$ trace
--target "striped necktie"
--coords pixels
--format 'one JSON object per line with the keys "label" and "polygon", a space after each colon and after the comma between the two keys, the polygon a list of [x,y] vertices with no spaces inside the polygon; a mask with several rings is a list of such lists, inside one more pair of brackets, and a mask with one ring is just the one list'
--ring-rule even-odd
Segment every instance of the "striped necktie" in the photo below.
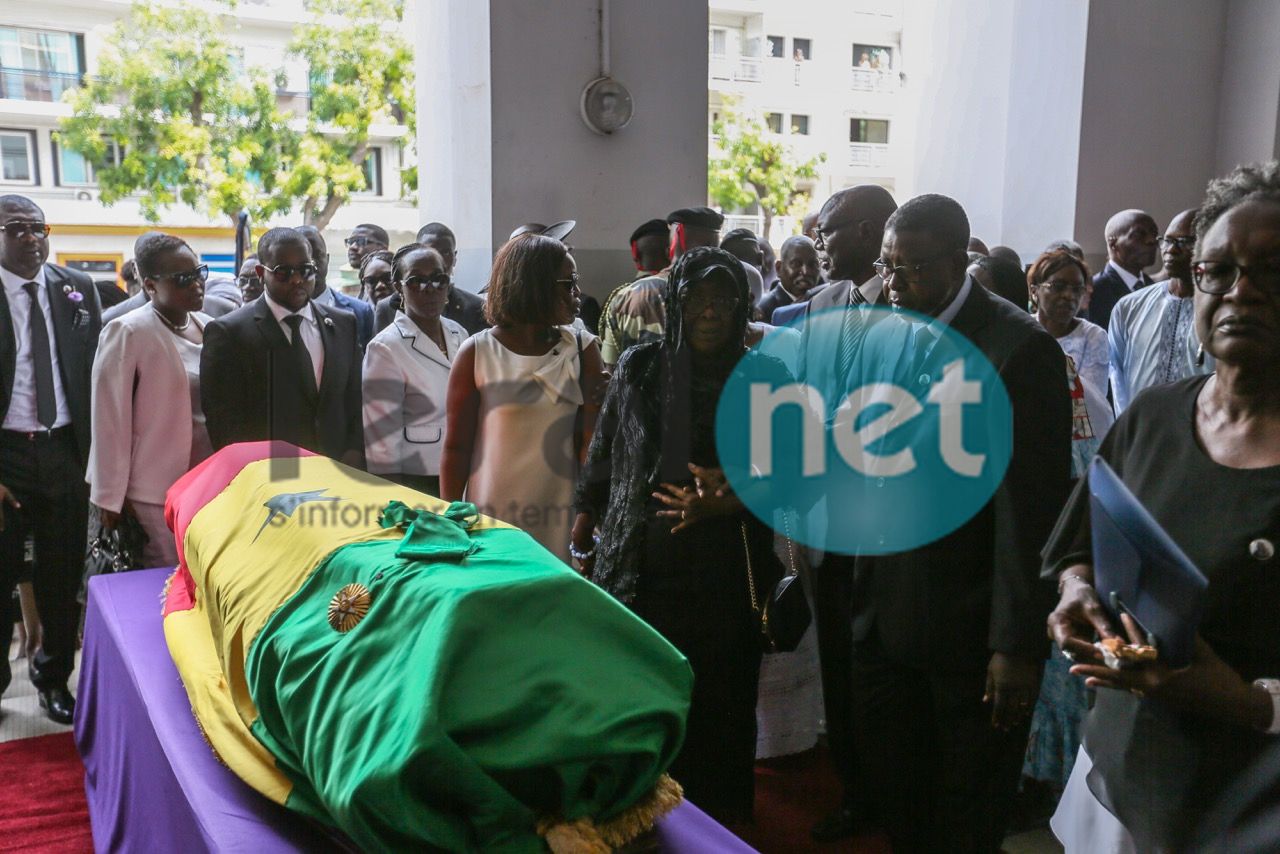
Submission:
{"label": "striped necktie", "polygon": [[853,361],[858,345],[865,333],[864,320],[860,306],[865,305],[868,301],[859,288],[850,283],[849,301],[844,314],[840,338],[837,350],[837,365],[839,378],[847,381],[850,377]]}

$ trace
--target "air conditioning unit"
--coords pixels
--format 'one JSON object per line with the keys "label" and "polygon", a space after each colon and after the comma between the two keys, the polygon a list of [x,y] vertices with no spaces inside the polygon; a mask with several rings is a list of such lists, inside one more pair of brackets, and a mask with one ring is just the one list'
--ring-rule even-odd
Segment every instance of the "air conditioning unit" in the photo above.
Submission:
{"label": "air conditioning unit", "polygon": [[76,200],[81,201],[93,201],[97,199],[97,192],[89,190],[78,190],[75,195]]}

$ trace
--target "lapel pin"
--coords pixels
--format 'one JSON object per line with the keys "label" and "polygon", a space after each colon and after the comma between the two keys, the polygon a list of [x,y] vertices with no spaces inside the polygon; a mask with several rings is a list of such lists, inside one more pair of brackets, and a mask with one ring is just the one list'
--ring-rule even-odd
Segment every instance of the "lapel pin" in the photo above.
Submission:
{"label": "lapel pin", "polygon": [[334,326],[332,319],[326,316],[323,320],[325,326],[331,328]]}
{"label": "lapel pin", "polygon": [[69,285],[63,285],[63,292],[69,301],[78,304],[84,299],[83,295]]}

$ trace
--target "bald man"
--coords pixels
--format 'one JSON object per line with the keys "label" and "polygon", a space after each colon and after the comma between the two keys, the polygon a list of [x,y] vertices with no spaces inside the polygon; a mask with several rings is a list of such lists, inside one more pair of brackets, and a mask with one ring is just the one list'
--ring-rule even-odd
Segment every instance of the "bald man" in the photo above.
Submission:
{"label": "bald man", "polygon": [[1142,210],[1130,209],[1115,213],[1107,223],[1104,231],[1109,261],[1093,278],[1087,318],[1104,328],[1108,328],[1113,308],[1121,298],[1150,284],[1150,280],[1143,271],[1155,262],[1160,232],[1154,219]]}
{"label": "bald man", "polygon": [[1211,357],[1197,358],[1199,343],[1195,330],[1193,302],[1194,288],[1191,276],[1191,265],[1195,239],[1194,218],[1196,210],[1184,210],[1173,218],[1160,242],[1166,280],[1122,297],[1114,306],[1108,331],[1110,375],[1113,400],[1117,415],[1124,410],[1138,393],[1148,387],[1170,383],[1197,374],[1210,372],[1214,369]]}

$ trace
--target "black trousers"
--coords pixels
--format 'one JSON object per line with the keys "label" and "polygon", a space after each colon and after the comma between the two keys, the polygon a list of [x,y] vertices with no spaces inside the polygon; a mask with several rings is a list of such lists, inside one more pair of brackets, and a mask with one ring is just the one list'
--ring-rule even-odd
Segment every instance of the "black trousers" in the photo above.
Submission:
{"label": "black trousers", "polygon": [[889,660],[875,634],[854,645],[852,660],[854,737],[867,794],[897,854],[920,852],[999,853],[1019,779],[1029,731],[1029,721],[1007,733],[991,727],[991,706],[982,702],[985,686],[986,662],[974,662],[971,669],[943,673],[927,672]]}
{"label": "black trousers", "polygon": [[89,501],[84,469],[71,427],[47,433],[28,434],[0,431],[0,480],[12,493],[22,508],[4,507],[5,526],[0,535],[0,594],[8,600],[22,572],[24,542],[29,532],[34,538],[33,590],[43,629],[43,643],[32,668],[32,681],[39,688],[64,686],[73,669],[79,622],[78,592],[84,571]]}
{"label": "black trousers", "polygon": [[843,788],[843,802],[848,806],[866,800],[855,795],[860,795],[853,743],[851,711],[851,610],[852,560],[839,555],[827,555],[822,565],[807,570],[804,577],[813,607],[813,616],[818,644],[828,747]]}

